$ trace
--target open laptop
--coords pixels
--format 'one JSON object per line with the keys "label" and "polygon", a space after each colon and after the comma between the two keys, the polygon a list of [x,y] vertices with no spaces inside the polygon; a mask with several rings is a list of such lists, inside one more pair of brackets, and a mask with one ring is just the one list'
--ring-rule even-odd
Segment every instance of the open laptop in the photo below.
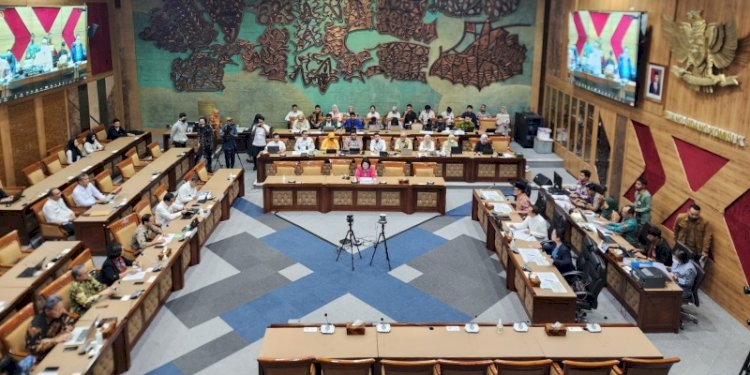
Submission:
{"label": "open laptop", "polygon": [[2,201],[0,201],[0,203],[6,204],[4,205],[9,206],[11,205],[19,200],[25,196],[21,194],[15,194],[9,196],[5,198],[4,197]]}
{"label": "open laptop", "polygon": [[451,155],[463,154],[460,146],[453,146],[455,147],[451,147]]}
{"label": "open laptop", "polygon": [[28,277],[32,277],[37,271],[41,270],[46,260],[46,257],[43,257],[38,263],[31,267],[26,268],[25,270],[21,272],[18,276],[23,278]]}
{"label": "open laptop", "polygon": [[339,151],[337,149],[333,148],[328,148],[325,150],[326,154],[335,154]]}
{"label": "open laptop", "polygon": [[71,334],[71,338],[64,343],[64,347],[72,347],[81,345],[93,341],[96,337],[96,326],[98,318],[94,319],[88,327],[75,327]]}
{"label": "open laptop", "polygon": [[361,149],[359,148],[349,148],[348,152],[353,155],[357,155],[361,153]]}
{"label": "open laptop", "polygon": [[322,132],[324,132],[326,133],[335,131],[335,128],[332,126],[324,126],[322,130]]}
{"label": "open laptop", "polygon": [[279,146],[268,146],[267,149],[268,153],[271,154],[278,154],[280,150]]}
{"label": "open laptop", "polygon": [[614,246],[619,246],[617,242],[610,236],[604,233],[601,229],[597,227],[596,229],[597,233],[600,238],[601,239],[611,247]]}
{"label": "open laptop", "polygon": [[412,156],[413,154],[413,150],[406,148],[404,150],[403,148],[400,154],[402,156]]}

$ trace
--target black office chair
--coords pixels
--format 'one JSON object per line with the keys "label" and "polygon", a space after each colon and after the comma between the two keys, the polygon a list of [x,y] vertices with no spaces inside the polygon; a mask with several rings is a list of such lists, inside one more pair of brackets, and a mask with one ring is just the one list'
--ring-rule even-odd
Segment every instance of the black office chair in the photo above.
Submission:
{"label": "black office chair", "polygon": [[646,224],[641,225],[638,237],[638,242],[639,244],[644,246],[644,248],[649,245],[648,244],[648,240],[646,236],[647,236],[649,230],[652,225],[653,224],[648,223],[644,223]]}
{"label": "black office chair", "polygon": [[541,174],[537,174],[532,181],[540,187],[545,186],[549,186],[553,185],[553,181],[551,180],[546,176],[540,173]]}
{"label": "black office chair", "polygon": [[699,294],[699,290],[705,275],[705,271],[695,260],[690,260],[697,272],[692,288],[688,296],[683,294],[683,305],[680,312],[681,314],[680,328],[684,328],[683,322],[686,320],[690,321],[695,324],[698,324],[698,319],[696,314],[690,312],[685,309],[685,306],[690,304],[700,307]]}
{"label": "black office chair", "polygon": [[586,311],[596,310],[598,306],[598,296],[605,285],[606,281],[606,266],[602,258],[596,253],[597,249],[593,241],[584,241],[584,248],[577,260],[577,270],[565,273],[563,276],[569,284],[576,294],[576,322],[585,322],[587,314]]}
{"label": "black office chair", "polygon": [[550,219],[546,217],[546,207],[547,203],[546,199],[546,195],[539,191],[537,196],[537,200],[535,201],[534,206],[535,207],[537,212],[548,220]]}

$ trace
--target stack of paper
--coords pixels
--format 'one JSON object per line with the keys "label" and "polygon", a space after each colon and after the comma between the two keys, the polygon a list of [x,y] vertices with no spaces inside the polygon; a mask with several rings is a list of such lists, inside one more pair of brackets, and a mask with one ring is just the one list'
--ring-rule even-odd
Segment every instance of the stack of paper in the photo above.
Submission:
{"label": "stack of paper", "polygon": [[513,209],[510,205],[506,204],[495,204],[493,210],[495,212],[500,214],[504,214],[509,215],[513,210]]}
{"label": "stack of paper", "polygon": [[565,288],[554,273],[550,272],[539,272],[535,274],[539,277],[540,281],[540,287],[544,289],[551,289],[555,293],[564,293],[566,292]]}
{"label": "stack of paper", "polygon": [[480,191],[480,195],[484,200],[491,201],[503,201],[503,199],[499,192],[494,190],[482,190]]}
{"label": "stack of paper", "polygon": [[513,230],[512,233],[514,238],[523,241],[531,242],[536,240],[536,238],[525,230],[521,229],[522,230]]}
{"label": "stack of paper", "polygon": [[519,248],[518,251],[522,257],[525,263],[535,263],[541,266],[545,266],[550,265],[545,258],[538,249],[528,248]]}

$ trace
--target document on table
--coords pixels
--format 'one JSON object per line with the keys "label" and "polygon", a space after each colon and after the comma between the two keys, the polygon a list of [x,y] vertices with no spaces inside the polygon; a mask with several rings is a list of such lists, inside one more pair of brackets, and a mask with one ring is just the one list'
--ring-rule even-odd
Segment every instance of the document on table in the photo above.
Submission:
{"label": "document on table", "polygon": [[518,230],[512,230],[513,238],[523,241],[531,242],[532,241],[536,241],[535,237],[529,233],[527,233],[525,229],[522,229]]}
{"label": "document on table", "polygon": [[654,267],[658,269],[664,273],[667,277],[669,275],[669,271],[667,270],[665,265],[662,263],[654,261],[653,263],[652,261],[652,267]]}
{"label": "document on table", "polygon": [[534,274],[539,277],[540,281],[540,287],[544,289],[551,289],[555,293],[565,293],[566,291],[563,285],[555,274],[551,272],[538,272]]}
{"label": "document on table", "polygon": [[525,263],[535,263],[541,266],[548,266],[549,264],[548,262],[538,249],[528,248],[519,248],[518,251],[522,257]]}
{"label": "document on table", "polygon": [[494,190],[482,190],[480,191],[480,195],[484,200],[493,201],[503,201],[503,199],[499,192]]}
{"label": "document on table", "polygon": [[163,245],[167,245],[174,239],[175,235],[174,233],[169,233],[171,234],[161,235],[161,238],[164,240]]}
{"label": "document on table", "polygon": [[146,274],[144,271],[143,271],[133,274],[127,275],[121,280],[125,281],[128,281],[143,280]]}
{"label": "document on table", "polygon": [[494,203],[493,211],[499,214],[503,214],[508,215],[513,211],[513,209],[510,205],[502,203],[496,203],[495,205]]}

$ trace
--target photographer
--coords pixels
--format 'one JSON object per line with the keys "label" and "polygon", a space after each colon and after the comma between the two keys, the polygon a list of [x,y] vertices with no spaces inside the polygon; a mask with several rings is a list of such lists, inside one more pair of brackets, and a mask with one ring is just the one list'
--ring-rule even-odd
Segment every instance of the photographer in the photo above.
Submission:
{"label": "photographer", "polygon": [[200,145],[196,154],[196,165],[203,156],[206,160],[206,166],[209,173],[212,173],[212,161],[214,142],[214,132],[212,128],[206,124],[207,121],[205,117],[200,117],[198,123],[198,128],[195,130],[198,134],[198,139]]}
{"label": "photographer", "polygon": [[235,164],[235,156],[237,147],[236,142],[236,137],[238,133],[236,124],[233,121],[232,117],[227,117],[226,122],[221,128],[221,133],[223,145],[222,147],[224,152],[225,162],[226,168],[234,168]]}

